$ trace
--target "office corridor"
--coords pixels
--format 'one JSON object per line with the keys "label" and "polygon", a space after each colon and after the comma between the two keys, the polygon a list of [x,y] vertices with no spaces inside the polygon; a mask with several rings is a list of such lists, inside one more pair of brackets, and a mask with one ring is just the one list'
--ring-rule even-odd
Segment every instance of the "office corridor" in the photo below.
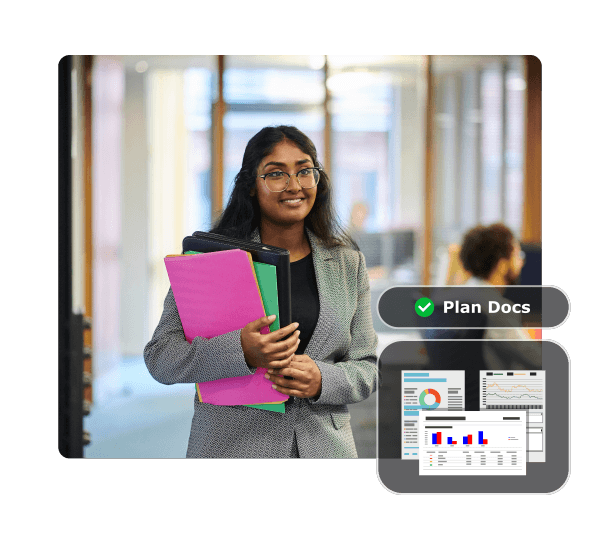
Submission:
{"label": "office corridor", "polygon": [[[93,406],[90,414],[84,420],[85,429],[91,433],[91,444],[84,448],[85,458],[185,458],[193,411],[194,385],[182,384],[170,386],[161,385],[149,375],[142,356],[124,359],[119,369],[121,390]],[[376,395],[372,394],[367,400],[349,406],[352,426],[359,458],[375,458]]]}

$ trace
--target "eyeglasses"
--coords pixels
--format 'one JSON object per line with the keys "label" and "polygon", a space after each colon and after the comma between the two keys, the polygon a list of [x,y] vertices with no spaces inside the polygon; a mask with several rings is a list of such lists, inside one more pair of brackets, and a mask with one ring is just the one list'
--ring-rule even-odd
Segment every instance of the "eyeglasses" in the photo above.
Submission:
{"label": "eyeglasses", "polygon": [[320,172],[318,168],[304,168],[297,173],[291,175],[282,171],[274,171],[267,174],[257,176],[263,179],[267,188],[273,192],[284,192],[288,187],[292,175],[296,176],[297,179],[300,186],[306,189],[314,188],[318,184],[320,177]]}

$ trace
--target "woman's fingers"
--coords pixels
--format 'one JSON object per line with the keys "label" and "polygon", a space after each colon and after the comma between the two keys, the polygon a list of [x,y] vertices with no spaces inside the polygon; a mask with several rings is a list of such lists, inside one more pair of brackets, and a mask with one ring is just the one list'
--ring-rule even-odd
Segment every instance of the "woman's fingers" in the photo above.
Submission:
{"label": "woman's fingers", "polygon": [[276,331],[272,332],[267,335],[265,335],[266,339],[270,342],[277,342],[282,339],[285,338],[292,333],[299,327],[299,323],[295,322],[285,327],[281,328]]}
{"label": "woman's fingers", "polygon": [[278,378],[271,375],[270,379],[273,384],[273,389],[278,391],[287,395],[293,395],[297,397],[303,397],[306,384],[301,383],[297,380],[290,380],[286,378]]}
{"label": "woman's fingers", "polygon": [[306,384],[297,380],[285,378],[278,377],[273,375],[268,375],[270,376],[269,380],[273,383],[274,389],[280,390],[280,388],[285,388],[289,390],[297,390],[300,392],[306,388]]}
{"label": "woman's fingers", "polygon": [[286,367],[277,369],[270,368],[267,374],[265,375],[267,378],[272,380],[276,376],[285,376],[290,377],[304,383],[308,382],[309,378],[305,372],[291,367]]}
{"label": "woman's fingers", "polygon": [[295,389],[285,388],[287,387],[273,385],[273,389],[285,395],[302,398],[306,396],[304,394],[302,391]]}
{"label": "woman's fingers", "polygon": [[247,324],[245,328],[246,328],[251,332],[259,332],[263,327],[271,325],[275,321],[276,317],[275,314],[267,317],[263,317]]}
{"label": "woman's fingers", "polygon": [[266,365],[268,369],[280,369],[284,368],[289,367],[294,356],[293,355],[288,358],[283,360],[277,361],[271,361]]}
{"label": "woman's fingers", "polygon": [[281,368],[289,366],[292,358],[299,345],[299,338],[298,323],[293,323],[272,333],[265,335],[259,333],[260,328],[273,322],[273,316],[259,319],[250,323],[243,328],[241,334],[241,344],[246,362],[253,367]]}
{"label": "woman's fingers", "polygon": [[292,355],[296,352],[298,348],[300,343],[300,339],[298,337],[295,342],[292,341],[290,346],[285,348],[283,351],[275,352],[270,353],[269,355],[272,360],[281,360],[286,359]]}
{"label": "woman's fingers", "polygon": [[278,369],[270,368],[266,374],[266,378],[272,382],[277,390],[290,395],[296,395],[300,397],[312,397],[320,395],[322,387],[322,378],[320,370],[317,364],[308,355],[294,355],[290,362],[290,366]]}
{"label": "woman's fingers", "polygon": [[299,337],[300,331],[296,331],[285,340],[280,342],[268,344],[267,348],[264,353],[268,353],[272,354],[290,352],[296,345]]}

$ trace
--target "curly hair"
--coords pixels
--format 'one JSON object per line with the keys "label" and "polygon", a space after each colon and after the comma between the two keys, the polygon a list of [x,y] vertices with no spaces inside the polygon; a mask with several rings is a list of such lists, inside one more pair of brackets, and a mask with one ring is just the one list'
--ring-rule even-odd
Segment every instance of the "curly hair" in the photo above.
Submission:
{"label": "curly hair", "polygon": [[305,226],[315,233],[325,246],[330,247],[345,245],[357,248],[353,240],[342,228],[335,214],[332,202],[332,188],[330,180],[317,158],[317,151],[311,139],[294,126],[270,126],[262,129],[249,140],[244,153],[241,168],[234,181],[234,187],[226,207],[210,232],[243,239],[247,239],[256,227],[259,227],[261,214],[257,196],[250,196],[250,192],[256,186],[257,170],[261,161],[272,152],[276,145],[286,140],[292,142],[304,153],[310,156],[314,166],[319,168],[321,175],[316,191],[316,198],[313,207],[305,219]]}
{"label": "curly hair", "polygon": [[463,240],[460,253],[460,259],[465,269],[473,275],[483,279],[487,279],[496,267],[501,258],[510,259],[514,246],[514,237],[510,229],[503,224],[498,223],[488,226],[479,225],[468,231]]}

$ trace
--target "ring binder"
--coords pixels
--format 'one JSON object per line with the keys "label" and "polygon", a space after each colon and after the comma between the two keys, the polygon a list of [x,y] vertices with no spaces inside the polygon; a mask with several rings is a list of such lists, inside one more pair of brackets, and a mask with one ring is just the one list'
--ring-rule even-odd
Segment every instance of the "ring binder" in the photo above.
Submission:
{"label": "ring binder", "polygon": [[243,240],[211,233],[198,231],[183,239],[183,254],[189,251],[204,252],[213,252],[234,249],[240,249],[250,253],[254,261],[276,266],[280,326],[284,327],[292,323],[291,300],[291,279],[289,250],[248,240]]}

